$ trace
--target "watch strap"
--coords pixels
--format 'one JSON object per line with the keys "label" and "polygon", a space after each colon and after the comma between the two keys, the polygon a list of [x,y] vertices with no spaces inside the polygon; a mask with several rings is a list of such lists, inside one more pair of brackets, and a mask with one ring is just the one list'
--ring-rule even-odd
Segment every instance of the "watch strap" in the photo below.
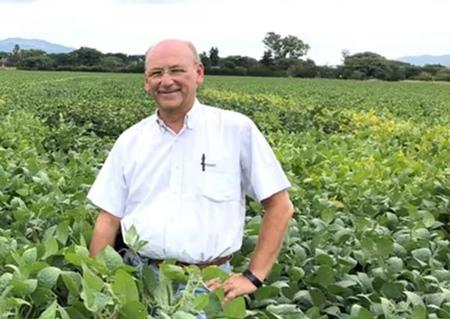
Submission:
{"label": "watch strap", "polygon": [[257,288],[260,288],[263,284],[263,282],[259,279],[248,269],[247,269],[241,274],[245,277]]}

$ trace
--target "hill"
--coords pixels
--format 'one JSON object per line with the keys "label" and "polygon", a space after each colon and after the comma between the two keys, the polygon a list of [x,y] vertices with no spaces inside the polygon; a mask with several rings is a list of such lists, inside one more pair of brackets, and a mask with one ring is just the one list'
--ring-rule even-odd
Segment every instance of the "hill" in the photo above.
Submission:
{"label": "hill", "polygon": [[428,55],[421,55],[419,56],[407,56],[399,58],[398,60],[416,65],[422,66],[428,64],[439,64],[444,65],[448,67],[450,67],[450,55],[442,55],[438,56]]}
{"label": "hill", "polygon": [[0,40],[0,51],[11,52],[17,43],[21,49],[27,49],[25,50],[33,49],[42,50],[48,53],[68,53],[76,49],[74,48],[68,47],[61,45],[48,42],[43,40],[35,39],[13,38],[7,38],[9,39]]}

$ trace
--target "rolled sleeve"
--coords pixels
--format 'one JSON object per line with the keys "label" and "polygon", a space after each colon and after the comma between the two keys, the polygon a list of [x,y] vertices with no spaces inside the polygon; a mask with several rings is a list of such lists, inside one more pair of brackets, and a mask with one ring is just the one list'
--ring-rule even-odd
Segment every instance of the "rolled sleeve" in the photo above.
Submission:
{"label": "rolled sleeve", "polygon": [[259,202],[270,197],[274,194],[287,189],[291,186],[281,166],[269,144],[263,135],[252,121],[248,119],[248,124],[243,134],[243,143],[241,149],[241,160],[243,187],[246,194]]}
{"label": "rolled sleeve", "polygon": [[119,218],[122,218],[124,214],[127,191],[126,183],[124,178],[122,161],[120,149],[120,138],[113,147],[99,172],[95,181],[91,187],[87,197],[90,202],[99,208]]}

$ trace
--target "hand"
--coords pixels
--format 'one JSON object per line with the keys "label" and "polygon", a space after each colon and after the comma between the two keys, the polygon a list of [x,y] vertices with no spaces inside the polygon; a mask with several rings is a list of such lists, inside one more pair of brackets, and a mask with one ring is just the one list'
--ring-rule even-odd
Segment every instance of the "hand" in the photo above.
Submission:
{"label": "hand", "polygon": [[248,279],[240,274],[235,274],[230,277],[222,284],[216,279],[212,279],[206,283],[207,287],[211,292],[219,288],[224,288],[224,297],[223,304],[227,303],[237,297],[241,295],[248,294],[255,292],[257,289]]}

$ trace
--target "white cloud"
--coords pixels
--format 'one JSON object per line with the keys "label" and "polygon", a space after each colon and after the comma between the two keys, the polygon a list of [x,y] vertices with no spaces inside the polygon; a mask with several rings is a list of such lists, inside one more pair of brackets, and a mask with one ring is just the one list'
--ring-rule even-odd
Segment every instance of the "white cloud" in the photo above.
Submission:
{"label": "white cloud", "polygon": [[15,2],[0,0],[0,38],[15,37],[38,38],[73,47],[85,46],[94,47],[104,52],[122,52],[132,54],[142,54],[148,46],[164,38],[170,37],[189,39],[197,45],[199,51],[209,51],[211,46],[217,46],[221,56],[237,54],[260,58],[264,50],[262,40],[266,32],[272,31],[285,35],[291,34],[299,37],[311,46],[309,57],[320,63],[339,64],[342,49],[347,49],[352,53],[364,51],[373,51],[391,58],[416,54],[450,54],[450,28],[447,21],[447,15],[450,10],[450,2],[443,0],[380,0],[376,1],[360,0],[319,0],[311,1],[289,0],[217,0],[213,1],[199,0],[96,0],[40,0]]}

